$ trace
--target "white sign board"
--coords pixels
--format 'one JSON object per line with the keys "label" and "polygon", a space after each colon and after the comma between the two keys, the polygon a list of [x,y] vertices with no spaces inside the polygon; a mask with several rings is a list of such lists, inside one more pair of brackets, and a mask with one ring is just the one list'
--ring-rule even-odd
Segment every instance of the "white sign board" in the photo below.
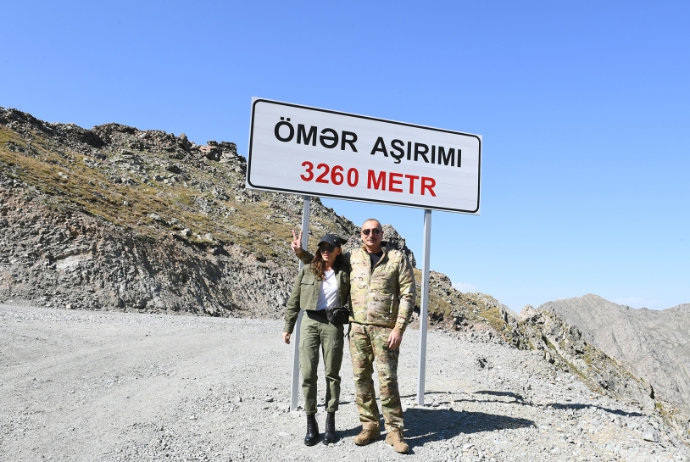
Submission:
{"label": "white sign board", "polygon": [[248,188],[389,204],[472,214],[480,213],[481,136],[476,135],[273,101],[262,99],[253,99],[248,158],[247,184]]}

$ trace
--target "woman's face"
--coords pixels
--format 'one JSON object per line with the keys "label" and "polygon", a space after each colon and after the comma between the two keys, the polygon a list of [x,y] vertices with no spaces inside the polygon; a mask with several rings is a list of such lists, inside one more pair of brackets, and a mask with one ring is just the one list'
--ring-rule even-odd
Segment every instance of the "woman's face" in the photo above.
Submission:
{"label": "woman's face", "polygon": [[320,244],[318,249],[323,259],[329,266],[332,265],[338,255],[341,253],[342,249],[341,247],[334,247],[329,244],[324,242]]}

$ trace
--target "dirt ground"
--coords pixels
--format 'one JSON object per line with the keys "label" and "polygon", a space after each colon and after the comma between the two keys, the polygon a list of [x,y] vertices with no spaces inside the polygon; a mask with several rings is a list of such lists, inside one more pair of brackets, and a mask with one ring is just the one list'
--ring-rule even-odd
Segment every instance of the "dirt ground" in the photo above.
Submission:
{"label": "dirt ground", "polygon": [[[440,460],[687,460],[687,447],[677,445],[657,419],[608,398],[595,396],[573,376],[559,375],[537,356],[501,345],[468,343],[438,332],[430,332],[425,406],[414,406],[417,385],[418,331],[408,331],[403,343],[399,373],[406,412],[406,437],[413,450],[409,456],[398,455],[382,441],[360,448],[351,441],[359,430],[348,350],[341,370],[343,389],[336,423],[340,440],[336,445],[304,447],[305,417],[300,411],[289,411],[292,347],[281,343],[282,322],[274,321],[69,310],[0,305],[0,461],[64,460],[77,461],[181,460],[388,460],[400,458]],[[642,435],[647,430],[656,430],[658,442],[645,441]],[[317,414],[323,431],[324,412]]]}

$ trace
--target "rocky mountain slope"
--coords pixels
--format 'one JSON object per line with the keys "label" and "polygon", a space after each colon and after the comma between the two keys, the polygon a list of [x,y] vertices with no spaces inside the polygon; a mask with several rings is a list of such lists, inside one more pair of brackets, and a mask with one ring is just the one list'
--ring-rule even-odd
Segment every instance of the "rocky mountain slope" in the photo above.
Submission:
{"label": "rocky mountain slope", "polygon": [[[184,136],[108,123],[89,130],[70,124],[47,123],[21,111],[0,109],[0,257],[0,302],[11,300],[52,307],[176,313],[183,312],[228,316],[280,317],[298,267],[289,245],[293,230],[301,227],[302,197],[247,190],[243,187],[247,161],[237,154],[235,143],[210,141],[205,145],[196,145]],[[431,321],[443,321],[453,308],[474,307],[461,318],[484,332],[491,322],[500,322],[496,305],[478,305],[472,296],[459,293],[445,275],[431,272]],[[349,238],[346,250],[359,244],[359,227],[325,206],[316,198],[312,202],[310,233],[312,237],[331,231]],[[394,227],[383,225],[387,242],[405,251],[414,265],[414,256]]]}
{"label": "rocky mountain slope", "polygon": [[[108,123],[88,130],[72,124],[46,123],[20,111],[0,109],[0,302],[59,308],[131,311],[146,313],[185,313],[229,317],[280,318],[298,266],[289,246],[293,230],[301,227],[302,199],[297,196],[245,190],[244,183],[246,164],[233,143],[209,141],[206,145],[197,145],[184,136]],[[687,421],[665,397],[600,349],[575,326],[550,311],[527,309],[519,316],[486,294],[457,292],[444,274],[432,272],[430,279],[430,325],[471,341],[502,343],[524,350],[533,350],[559,370],[576,375],[592,389],[650,412],[662,412],[681,437],[687,438]],[[313,199],[309,236],[335,232],[349,238],[348,248],[359,244],[359,227]],[[414,259],[403,238],[392,227],[384,224],[386,239]]]}
{"label": "rocky mountain slope", "polygon": [[610,302],[598,296],[589,294],[582,297],[549,302],[539,307],[539,311],[553,313],[581,330],[587,341],[601,350],[611,357],[621,361],[632,373],[648,382],[654,391],[690,415],[690,303],[663,310],[636,309]]}
{"label": "rocky mountain slope", "polygon": [[[558,370],[576,375],[594,391],[603,395],[610,396],[649,412],[658,412],[666,422],[688,441],[690,436],[689,413],[672,398],[673,390],[661,391],[654,387],[646,377],[638,376],[626,363],[603,351],[577,326],[549,310],[537,310],[527,305],[517,317],[506,307],[488,295],[467,293],[457,295],[452,293],[446,299],[452,303],[445,311],[436,306],[430,317],[437,327],[454,332],[456,337],[477,342],[492,342],[497,341],[510,344],[519,349],[534,351]],[[431,282],[438,284],[438,277]]]}
{"label": "rocky mountain slope", "polygon": [[[0,109],[0,225],[3,231],[0,244],[0,300],[18,299],[44,306],[132,310],[148,312],[185,312],[229,316],[280,316],[298,267],[289,246],[291,230],[301,226],[302,198],[252,191],[244,189],[245,159],[238,155],[234,143],[212,142],[200,147],[188,141],[185,135],[176,136],[158,131],[144,131],[112,123],[86,130],[71,124],[49,124],[17,111]],[[328,231],[347,236],[357,235],[357,226],[313,200],[310,235],[315,236]],[[404,248],[404,242],[390,229],[391,238]]]}

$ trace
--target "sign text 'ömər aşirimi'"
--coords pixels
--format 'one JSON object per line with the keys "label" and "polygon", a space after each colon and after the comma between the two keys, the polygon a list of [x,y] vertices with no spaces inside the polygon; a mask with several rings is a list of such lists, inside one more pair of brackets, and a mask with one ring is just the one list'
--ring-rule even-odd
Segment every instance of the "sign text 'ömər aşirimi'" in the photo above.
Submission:
{"label": "sign text '\u00f6m\u0259r a\u015firimi'", "polygon": [[[383,137],[379,135],[371,150],[370,155],[382,154],[386,158],[390,157],[398,165],[403,159],[453,167],[461,167],[461,149],[449,148],[422,143],[395,139],[391,140],[388,148]],[[288,144],[294,140],[298,144],[316,146],[317,142],[326,149],[339,148],[344,151],[347,147],[353,152],[358,152],[356,145],[358,138],[357,133],[350,131],[338,131],[331,128],[324,128],[319,132],[317,126],[311,126],[307,129],[303,124],[297,124],[296,130],[289,118],[282,117],[274,129],[275,139]],[[367,189],[387,190],[393,192],[408,192],[415,195],[415,184],[418,184],[417,193],[424,195],[428,192],[435,197],[434,187],[437,181],[430,177],[382,171],[378,172],[370,169],[367,173]],[[332,167],[322,162],[315,167],[321,172],[317,177],[312,162],[306,161],[301,164],[305,169],[305,173],[300,176],[301,180],[340,185],[344,184],[343,167],[338,164]],[[348,186],[355,187],[359,181],[359,171],[351,167],[346,173]],[[407,186],[404,190],[403,185]]]}

